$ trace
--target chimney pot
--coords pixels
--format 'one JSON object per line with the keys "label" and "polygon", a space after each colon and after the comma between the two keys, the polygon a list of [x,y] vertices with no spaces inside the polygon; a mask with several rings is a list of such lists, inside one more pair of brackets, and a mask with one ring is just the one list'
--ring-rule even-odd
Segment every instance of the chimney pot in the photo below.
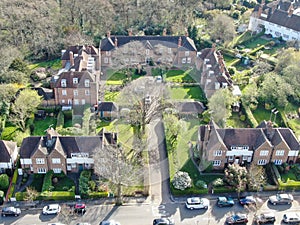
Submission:
{"label": "chimney pot", "polygon": [[132,36],[132,28],[131,28],[129,29],[128,30],[128,36]]}
{"label": "chimney pot", "polygon": [[69,54],[69,58],[71,67],[74,66],[74,56],[72,51],[70,51]]}
{"label": "chimney pot", "polygon": [[163,30],[163,36],[166,36],[167,34],[167,29],[165,27]]}
{"label": "chimney pot", "polygon": [[181,47],[182,45],[182,39],[183,38],[179,37],[178,42],[178,47]]}
{"label": "chimney pot", "polygon": [[110,38],[111,32],[109,31],[107,31],[107,38]]}

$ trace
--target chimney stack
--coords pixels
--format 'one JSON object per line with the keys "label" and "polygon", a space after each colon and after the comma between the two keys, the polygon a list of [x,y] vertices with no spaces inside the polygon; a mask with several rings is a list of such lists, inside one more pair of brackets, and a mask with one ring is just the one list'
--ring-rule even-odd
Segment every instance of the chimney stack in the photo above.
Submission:
{"label": "chimney stack", "polygon": [[118,48],[118,42],[117,37],[115,37],[114,44],[115,49],[117,46]]}
{"label": "chimney stack", "polygon": [[294,8],[292,2],[288,10],[288,17],[291,17],[294,11]]}
{"label": "chimney stack", "polygon": [[167,34],[167,29],[165,27],[163,30],[163,36],[166,36]]}
{"label": "chimney stack", "polygon": [[69,51],[69,55],[70,65],[71,67],[74,66],[74,59],[73,52],[71,51]]}
{"label": "chimney stack", "polygon": [[185,36],[188,37],[189,35],[188,30],[189,29],[185,28]]}
{"label": "chimney stack", "polygon": [[107,38],[110,38],[111,34],[111,32],[109,31],[107,31]]}
{"label": "chimney stack", "polygon": [[132,28],[129,28],[128,31],[128,36],[132,36]]}
{"label": "chimney stack", "polygon": [[182,45],[182,39],[183,38],[179,37],[178,42],[178,47],[181,47]]}

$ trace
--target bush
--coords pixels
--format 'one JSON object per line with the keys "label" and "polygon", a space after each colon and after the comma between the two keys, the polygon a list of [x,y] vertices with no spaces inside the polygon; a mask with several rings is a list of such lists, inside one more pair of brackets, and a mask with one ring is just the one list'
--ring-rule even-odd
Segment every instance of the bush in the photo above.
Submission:
{"label": "bush", "polygon": [[108,197],[108,192],[89,192],[87,196],[89,198],[101,198]]}
{"label": "bush", "polygon": [[192,181],[188,173],[187,172],[179,171],[174,175],[174,177],[172,183],[175,189],[184,190],[187,188],[191,187],[192,185]]}
{"label": "bush", "polygon": [[64,115],[62,111],[60,111],[57,116],[57,122],[56,127],[61,127],[61,129],[64,125]]}
{"label": "bush", "polygon": [[195,185],[197,185],[195,186],[201,189],[206,189],[207,187],[207,186],[206,182],[202,180],[198,180]]}
{"label": "bush", "polygon": [[0,177],[0,190],[7,190],[9,186],[9,178],[7,174],[1,174]]}
{"label": "bush", "polygon": [[224,186],[224,182],[223,179],[219,178],[217,178],[217,179],[213,181],[212,185],[214,186],[212,187],[220,187]]}
{"label": "bush", "polygon": [[52,184],[52,178],[54,173],[53,170],[51,170],[47,172],[45,176],[43,181],[42,192],[47,191],[53,190],[52,187],[53,187]]}
{"label": "bush", "polygon": [[38,198],[40,200],[70,200],[74,200],[75,198],[75,194],[74,192],[60,191],[55,191],[51,192],[45,191],[46,192],[42,192]]}
{"label": "bush", "polygon": [[243,114],[242,115],[241,114],[239,118],[241,121],[245,121],[246,120],[246,116]]}

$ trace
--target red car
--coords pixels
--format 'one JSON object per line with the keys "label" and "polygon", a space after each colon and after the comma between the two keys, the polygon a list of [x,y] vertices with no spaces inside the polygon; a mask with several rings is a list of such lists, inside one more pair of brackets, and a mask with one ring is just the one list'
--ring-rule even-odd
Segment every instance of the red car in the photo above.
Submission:
{"label": "red car", "polygon": [[86,211],[86,205],[83,203],[76,203],[74,206],[74,212],[80,214],[84,214]]}

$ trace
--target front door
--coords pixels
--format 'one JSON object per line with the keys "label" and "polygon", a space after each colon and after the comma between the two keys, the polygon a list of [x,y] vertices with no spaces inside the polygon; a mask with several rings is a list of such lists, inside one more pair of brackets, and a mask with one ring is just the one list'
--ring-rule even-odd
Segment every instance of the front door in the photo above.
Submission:
{"label": "front door", "polygon": [[235,158],[235,162],[233,163],[238,164],[239,164],[239,158]]}

